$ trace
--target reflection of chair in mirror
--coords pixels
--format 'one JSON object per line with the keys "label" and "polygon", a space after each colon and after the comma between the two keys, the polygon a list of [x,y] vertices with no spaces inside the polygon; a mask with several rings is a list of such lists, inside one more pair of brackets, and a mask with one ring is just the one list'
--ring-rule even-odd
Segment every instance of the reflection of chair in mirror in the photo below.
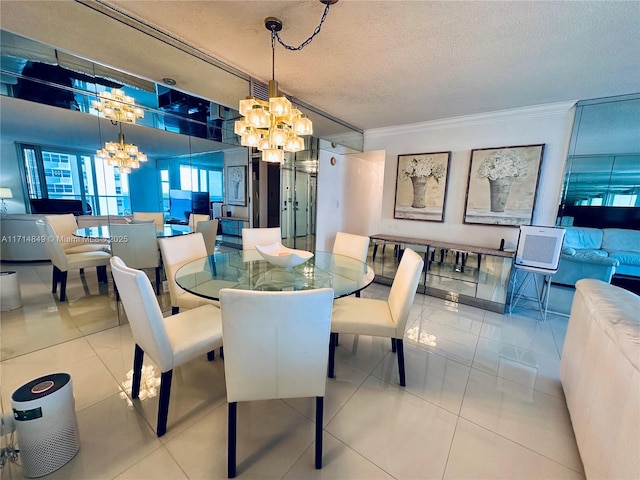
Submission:
{"label": "reflection of chair in mirror", "polygon": [[210,219],[209,215],[202,214],[198,214],[190,213],[188,221],[188,225],[191,231],[197,231],[197,227],[199,223],[199,222],[206,221],[210,220]]}
{"label": "reflection of chair in mirror", "polygon": [[139,397],[143,361],[145,352],[161,370],[161,378],[156,432],[158,437],[165,435],[166,429],[173,369],[201,355],[207,354],[209,359],[214,359],[209,353],[222,346],[222,333],[220,310],[210,305],[204,306],[164,318],[156,297],[148,278],[142,271],[130,268],[118,257],[113,257],[111,261],[112,273],[121,296],[123,305],[127,315],[135,343],[131,398],[135,399]]}
{"label": "reflection of chair in mirror", "polygon": [[151,224],[128,224],[126,225],[111,225],[110,230],[111,235],[112,255],[120,257],[124,261],[127,266],[137,269],[155,268],[155,282],[157,295],[161,294],[161,277],[160,258],[157,241],[155,225]]}
{"label": "reflection of chair in mirror", "polygon": [[152,220],[156,227],[156,231],[162,231],[164,227],[164,212],[133,212],[132,223],[136,223],[139,221],[145,221]]}
{"label": "reflection of chair in mirror", "polygon": [[219,302],[194,295],[184,290],[176,283],[175,276],[178,269],[187,263],[194,260],[207,257],[207,251],[202,233],[193,233],[191,234],[160,238],[158,239],[166,275],[171,300],[172,310],[172,314],[178,313],[181,308],[190,309],[208,304],[219,305]]}
{"label": "reflection of chair in mirror", "polygon": [[58,242],[67,254],[87,252],[104,251],[109,251],[109,247],[108,243],[100,241],[74,236],[75,232],[79,228],[77,223],[76,218],[73,214],[59,214],[55,215],[44,215],[45,222],[50,225],[55,233]]}
{"label": "reflection of chair in mirror", "polygon": [[403,345],[406,323],[412,307],[424,263],[421,257],[408,247],[404,252],[397,271],[387,300],[365,298],[345,297],[335,301],[331,325],[331,332],[329,363],[329,377],[334,378],[335,352],[338,334],[345,334],[366,335],[391,338],[392,351],[397,351],[400,385],[405,386],[405,375]]}
{"label": "reflection of chair in mirror", "polygon": [[[236,430],[237,402],[248,401],[308,397],[316,396],[315,440],[315,468],[322,468],[323,401],[325,393],[329,337],[334,290],[327,288],[314,290],[281,292],[266,292],[226,289],[220,291],[223,335],[225,346],[225,373],[228,407],[228,478],[234,478],[236,473]],[[254,457],[254,453],[243,456],[249,460]]]}
{"label": "reflection of chair in mirror", "polygon": [[42,220],[37,220],[36,225],[40,234],[45,240],[45,248],[53,266],[52,279],[52,294],[57,292],[58,282],[60,286],[59,301],[66,301],[66,289],[68,273],[69,270],[77,269],[81,270],[88,267],[96,267],[98,282],[107,284],[106,264],[107,266],[111,257],[110,253],[103,250],[83,251],[75,253],[67,253],[59,241],[59,237],[51,225]]}
{"label": "reflection of chair in mirror", "polygon": [[242,228],[242,240],[243,250],[255,250],[255,245],[269,245],[280,242],[282,241],[281,227],[274,227],[272,228]]}
{"label": "reflection of chair in mirror", "polygon": [[207,252],[207,255],[212,255],[214,254],[218,228],[218,219],[213,220],[199,221],[196,225],[195,231],[201,233],[204,239]]}

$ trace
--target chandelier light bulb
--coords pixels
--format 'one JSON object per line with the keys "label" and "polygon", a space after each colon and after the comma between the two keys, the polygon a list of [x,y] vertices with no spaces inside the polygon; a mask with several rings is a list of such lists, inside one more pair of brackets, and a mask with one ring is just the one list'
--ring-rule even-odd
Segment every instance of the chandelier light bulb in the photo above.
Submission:
{"label": "chandelier light bulb", "polygon": [[272,148],[263,150],[262,155],[262,160],[269,163],[282,163],[284,160],[284,151],[280,149],[276,148]]}
{"label": "chandelier light bulb", "polygon": [[286,97],[282,96],[281,97],[269,98],[269,110],[271,114],[277,117],[281,117],[290,116],[292,108],[290,101]]}

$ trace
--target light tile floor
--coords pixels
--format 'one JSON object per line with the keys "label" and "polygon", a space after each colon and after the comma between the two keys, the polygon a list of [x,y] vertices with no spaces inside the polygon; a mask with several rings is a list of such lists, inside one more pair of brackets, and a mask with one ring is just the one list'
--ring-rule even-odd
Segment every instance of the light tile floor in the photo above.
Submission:
{"label": "light tile floor", "polygon": [[[317,479],[567,479],[585,478],[559,380],[560,355],[568,318],[550,314],[546,323],[539,322],[536,312],[518,308],[512,315],[502,315],[417,294],[405,338],[407,387],[398,386],[397,364],[389,340],[341,335],[336,357],[336,378],[328,380],[325,402],[323,470],[313,469],[314,401],[309,399],[244,403],[239,405],[238,478]],[[226,479],[226,404],[223,360],[197,359],[174,371],[167,435],[159,439],[154,434],[157,400],[151,391],[146,399],[132,402],[124,385],[132,365],[133,343],[126,317],[116,304],[111,283],[107,292],[97,284],[94,269],[88,269],[84,277],[73,274],[69,284],[69,302],[58,303],[49,292],[51,265],[18,265],[24,307],[1,315],[2,350],[0,398],[3,413],[11,412],[10,396],[17,388],[36,377],[54,372],[67,372],[72,376],[81,445],[79,452],[68,464],[44,478],[58,479]],[[363,292],[364,297],[386,298],[390,287],[374,283]],[[22,478],[20,464],[10,463],[1,472],[1,480]],[[169,312],[168,293],[159,297],[163,311]]]}

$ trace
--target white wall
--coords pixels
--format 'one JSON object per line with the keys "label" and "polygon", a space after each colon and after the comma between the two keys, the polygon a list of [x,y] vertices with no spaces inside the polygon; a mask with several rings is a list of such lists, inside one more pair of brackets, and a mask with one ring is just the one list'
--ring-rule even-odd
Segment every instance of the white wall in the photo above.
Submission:
{"label": "white wall", "polygon": [[[501,239],[505,238],[505,248],[516,248],[518,232],[517,227],[463,224],[465,201],[471,154],[471,149],[538,144],[545,144],[533,221],[536,225],[555,225],[575,109],[575,102],[565,102],[462,117],[382,129],[369,130],[365,132],[365,150],[385,150],[384,184],[380,225],[380,233],[424,238],[477,246],[498,248]],[[451,150],[452,154],[443,223],[393,219],[398,154],[438,152]]]}
{"label": "white wall", "polygon": [[[369,152],[343,155],[321,149],[319,159],[317,203],[316,248],[320,250],[331,251],[337,230],[366,236],[378,233],[382,210],[384,169],[385,160],[383,151]],[[331,157],[335,158],[335,165],[331,165]]]}

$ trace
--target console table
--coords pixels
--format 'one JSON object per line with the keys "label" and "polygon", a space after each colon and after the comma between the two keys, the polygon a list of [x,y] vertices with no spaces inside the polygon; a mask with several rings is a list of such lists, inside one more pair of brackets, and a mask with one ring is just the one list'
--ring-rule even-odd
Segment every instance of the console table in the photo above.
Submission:
{"label": "console table", "polygon": [[407,246],[423,256],[425,261],[425,271],[418,288],[419,292],[501,313],[505,311],[512,264],[515,252],[483,247],[419,238],[413,238],[382,234],[369,236],[374,243],[374,251],[380,245],[393,244],[399,253],[393,257],[377,254],[373,266],[376,277],[376,282],[390,284],[394,278],[398,263],[398,258]]}

